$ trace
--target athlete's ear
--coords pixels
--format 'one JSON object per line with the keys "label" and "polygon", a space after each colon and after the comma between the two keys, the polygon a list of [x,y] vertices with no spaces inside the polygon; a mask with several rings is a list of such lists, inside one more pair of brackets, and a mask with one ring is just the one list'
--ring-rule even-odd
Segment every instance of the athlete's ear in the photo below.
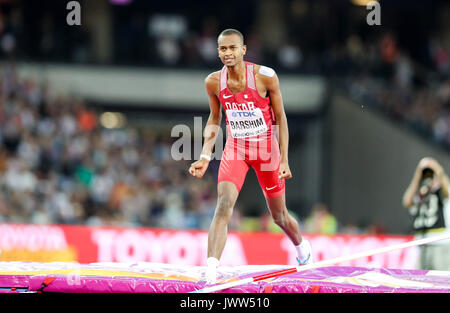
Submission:
{"label": "athlete's ear", "polygon": [[245,55],[247,48],[247,46],[245,45],[242,46],[243,51],[243,55]]}

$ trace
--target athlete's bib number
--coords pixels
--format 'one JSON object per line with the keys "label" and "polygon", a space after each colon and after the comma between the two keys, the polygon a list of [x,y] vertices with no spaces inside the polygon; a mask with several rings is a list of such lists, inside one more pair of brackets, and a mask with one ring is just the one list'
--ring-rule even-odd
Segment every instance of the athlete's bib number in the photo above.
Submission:
{"label": "athlete's bib number", "polygon": [[263,114],[260,108],[256,108],[250,111],[238,110],[226,110],[227,117],[232,137],[237,139],[246,138],[257,136],[264,133],[268,130]]}

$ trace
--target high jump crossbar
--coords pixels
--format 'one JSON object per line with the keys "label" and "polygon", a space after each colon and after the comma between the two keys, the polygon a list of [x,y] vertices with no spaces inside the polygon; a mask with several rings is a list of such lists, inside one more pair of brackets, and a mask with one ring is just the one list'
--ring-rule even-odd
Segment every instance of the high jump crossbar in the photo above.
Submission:
{"label": "high jump crossbar", "polygon": [[450,233],[446,233],[441,235],[405,242],[398,244],[379,248],[357,253],[347,256],[343,256],[301,266],[281,270],[251,277],[207,287],[191,292],[194,293],[209,293],[231,288],[234,287],[264,280],[303,271],[332,265],[357,259],[393,251],[422,245],[447,239],[450,239]]}

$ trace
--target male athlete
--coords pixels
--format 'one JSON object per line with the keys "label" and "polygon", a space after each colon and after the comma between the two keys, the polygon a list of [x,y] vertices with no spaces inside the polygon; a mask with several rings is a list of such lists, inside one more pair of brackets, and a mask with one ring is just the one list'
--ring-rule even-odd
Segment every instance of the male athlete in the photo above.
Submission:
{"label": "male athlete", "polygon": [[[223,152],[218,175],[218,201],[208,235],[208,253],[206,277],[207,283],[215,283],[219,261],[225,245],[227,236],[227,225],[231,217],[234,206],[248,171],[252,167],[255,171],[274,222],[283,230],[293,243],[297,251],[299,266],[312,262],[310,242],[302,238],[297,221],[288,213],[285,202],[285,180],[292,177],[288,162],[288,147],[289,133],[277,76],[273,69],[243,61],[246,50],[242,33],[234,29],[225,29],[218,37],[218,55],[224,65],[221,71],[211,73],[205,80],[206,91],[209,97],[210,113],[205,130],[216,129],[205,133],[205,139],[199,160],[191,164],[189,171],[191,175],[201,178],[207,170],[222,118],[221,103],[226,115],[227,141]],[[275,134],[278,129],[279,145]]]}

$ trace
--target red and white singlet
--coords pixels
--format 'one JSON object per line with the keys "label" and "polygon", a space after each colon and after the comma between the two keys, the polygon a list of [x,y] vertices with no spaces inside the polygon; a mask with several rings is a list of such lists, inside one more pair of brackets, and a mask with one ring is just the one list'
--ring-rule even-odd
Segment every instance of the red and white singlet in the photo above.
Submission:
{"label": "red and white singlet", "polygon": [[218,182],[225,181],[232,181],[240,192],[250,166],[254,169],[261,187],[266,197],[275,197],[283,194],[285,186],[284,179],[278,179],[278,171],[281,158],[277,140],[275,136],[274,123],[275,119],[269,97],[262,98],[257,91],[254,71],[255,65],[245,61],[246,75],[246,86],[244,91],[234,94],[229,89],[227,83],[227,66],[223,67],[220,73],[220,87],[219,100],[223,107],[226,118],[227,140],[220,164]]}

